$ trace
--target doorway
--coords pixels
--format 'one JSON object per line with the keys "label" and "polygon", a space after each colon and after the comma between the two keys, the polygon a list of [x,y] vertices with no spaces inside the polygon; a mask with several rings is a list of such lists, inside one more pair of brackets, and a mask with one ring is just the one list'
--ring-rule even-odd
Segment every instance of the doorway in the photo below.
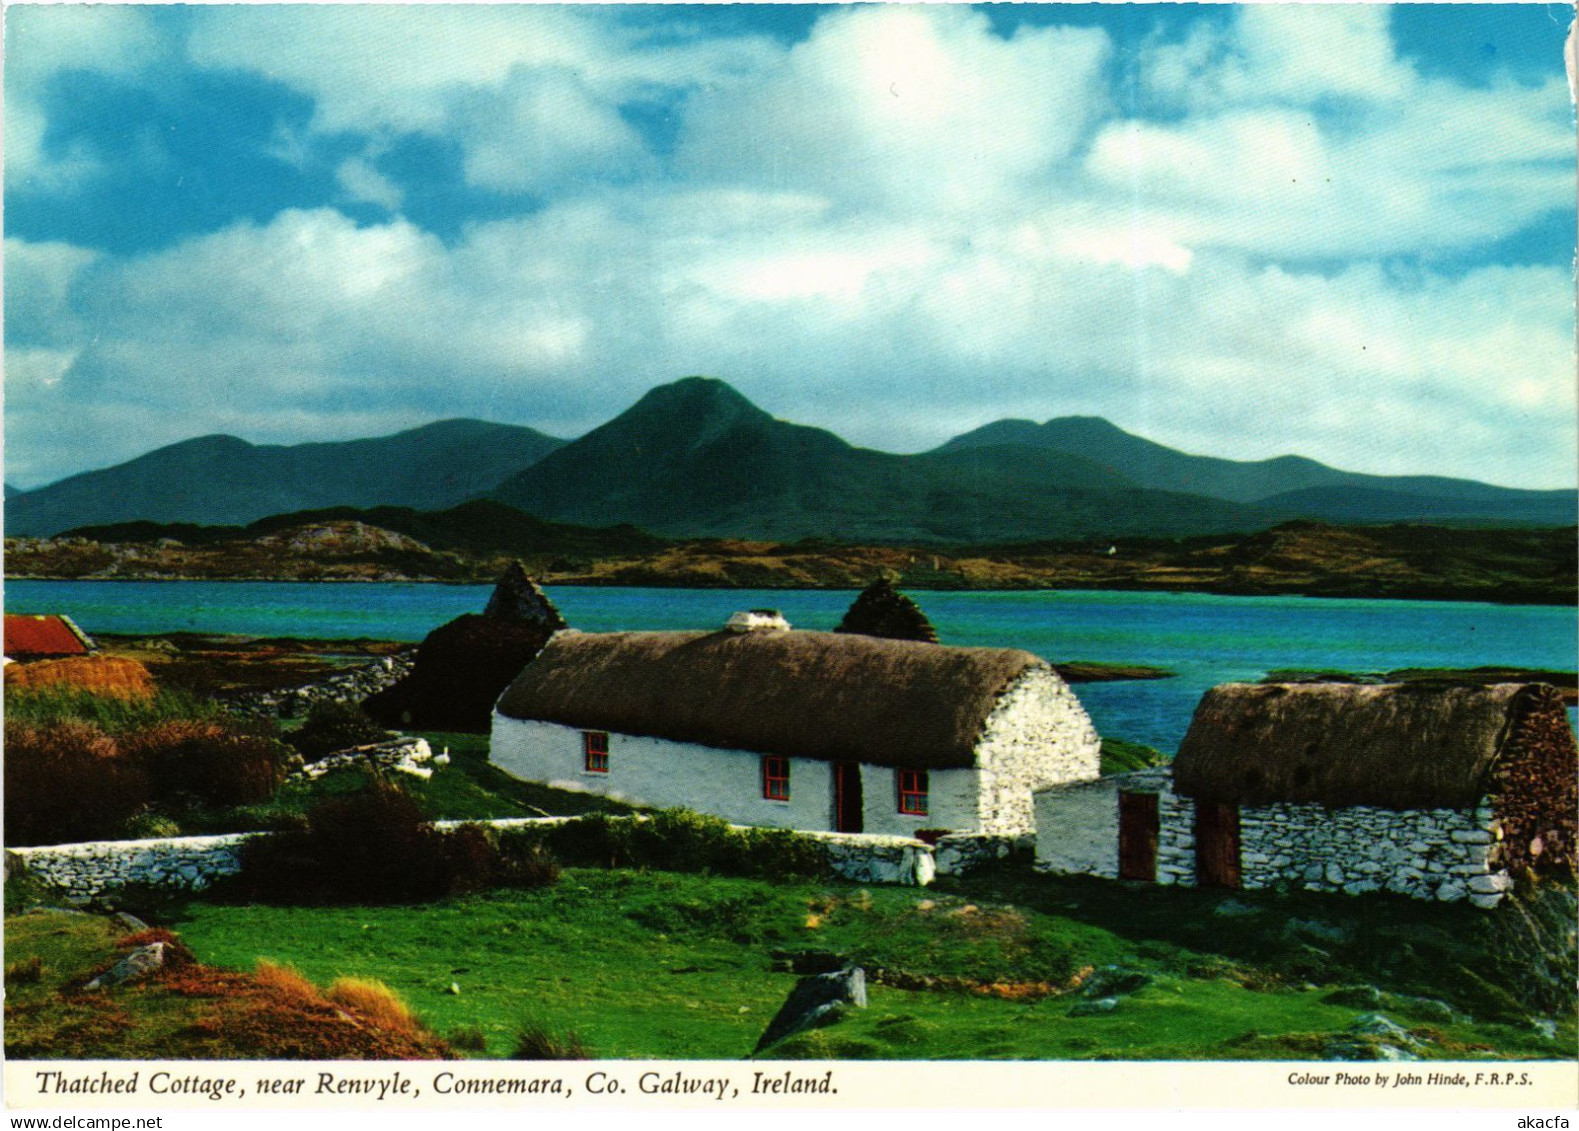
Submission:
{"label": "doorway", "polygon": [[1158,794],[1120,792],[1118,796],[1119,804],[1119,879],[1155,882],[1158,844],[1160,827]]}
{"label": "doorway", "polygon": [[857,833],[864,832],[864,806],[860,766],[856,763],[841,762],[833,764],[833,811],[835,831]]}
{"label": "doorway", "polygon": [[1197,801],[1195,813],[1195,843],[1197,883],[1203,887],[1236,888],[1241,886],[1240,827],[1238,807],[1231,804]]}

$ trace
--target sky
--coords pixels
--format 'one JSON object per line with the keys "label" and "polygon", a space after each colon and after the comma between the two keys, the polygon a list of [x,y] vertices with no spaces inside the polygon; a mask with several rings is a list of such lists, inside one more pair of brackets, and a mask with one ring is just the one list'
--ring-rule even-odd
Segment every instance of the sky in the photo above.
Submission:
{"label": "sky", "polygon": [[1521,487],[1572,487],[1576,476],[1574,313],[1575,128],[1561,50],[1571,10],[1561,5],[947,5],[509,6],[8,6],[5,27],[5,480],[28,488],[196,435],[226,432],[260,444],[379,436],[445,417],[482,417],[572,438],[614,416],[652,386],[696,373],[723,378],[776,417],[828,428],[863,447],[919,452],[993,419],[1094,415],[1183,450],[1246,460],[1297,452],[1352,471],[1447,474]]}

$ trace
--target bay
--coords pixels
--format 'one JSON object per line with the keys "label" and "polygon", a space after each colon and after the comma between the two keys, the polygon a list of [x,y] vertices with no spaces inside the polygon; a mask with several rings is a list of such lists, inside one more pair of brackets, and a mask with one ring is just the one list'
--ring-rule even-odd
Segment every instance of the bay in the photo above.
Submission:
{"label": "bay", "polygon": [[[1492,665],[1574,670],[1579,661],[1574,609],[1466,603],[1079,591],[953,592],[912,593],[948,644],[1024,648],[1054,662],[1147,663],[1177,672],[1172,679],[1080,685],[1075,689],[1102,733],[1174,751],[1203,692],[1219,682],[1256,679],[1280,667],[1379,672],[1406,667],[1469,667]],[[367,637],[415,641],[454,616],[483,609],[491,587],[398,583],[332,584],[249,582],[99,582],[11,581],[5,585],[5,607],[11,612],[66,612],[91,634],[189,631],[317,638]],[[572,626],[588,631],[719,627],[733,610],[761,607],[780,609],[797,628],[832,629],[855,596],[850,591],[713,590],[559,587],[547,590]]]}

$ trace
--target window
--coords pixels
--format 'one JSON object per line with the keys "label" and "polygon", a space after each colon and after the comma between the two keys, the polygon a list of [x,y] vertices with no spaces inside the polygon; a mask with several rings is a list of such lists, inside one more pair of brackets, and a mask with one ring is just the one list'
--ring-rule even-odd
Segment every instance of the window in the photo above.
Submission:
{"label": "window", "polygon": [[763,795],[765,799],[786,801],[790,800],[789,758],[774,756],[763,756],[762,763]]}
{"label": "window", "polygon": [[924,816],[928,814],[928,772],[923,770],[898,770],[899,812],[903,814]]}
{"label": "window", "polygon": [[605,732],[583,732],[585,760],[584,767],[587,772],[602,773],[609,773],[609,735]]}

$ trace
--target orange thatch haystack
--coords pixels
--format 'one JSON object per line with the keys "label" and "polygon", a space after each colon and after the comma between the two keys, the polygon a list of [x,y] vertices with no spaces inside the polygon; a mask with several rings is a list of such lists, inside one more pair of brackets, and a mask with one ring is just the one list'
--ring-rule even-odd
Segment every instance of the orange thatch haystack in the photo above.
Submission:
{"label": "orange thatch haystack", "polygon": [[149,699],[155,694],[155,682],[145,665],[133,660],[99,655],[47,660],[27,664],[15,663],[6,665],[4,677],[7,686],[13,688],[39,689],[56,686],[124,699]]}

